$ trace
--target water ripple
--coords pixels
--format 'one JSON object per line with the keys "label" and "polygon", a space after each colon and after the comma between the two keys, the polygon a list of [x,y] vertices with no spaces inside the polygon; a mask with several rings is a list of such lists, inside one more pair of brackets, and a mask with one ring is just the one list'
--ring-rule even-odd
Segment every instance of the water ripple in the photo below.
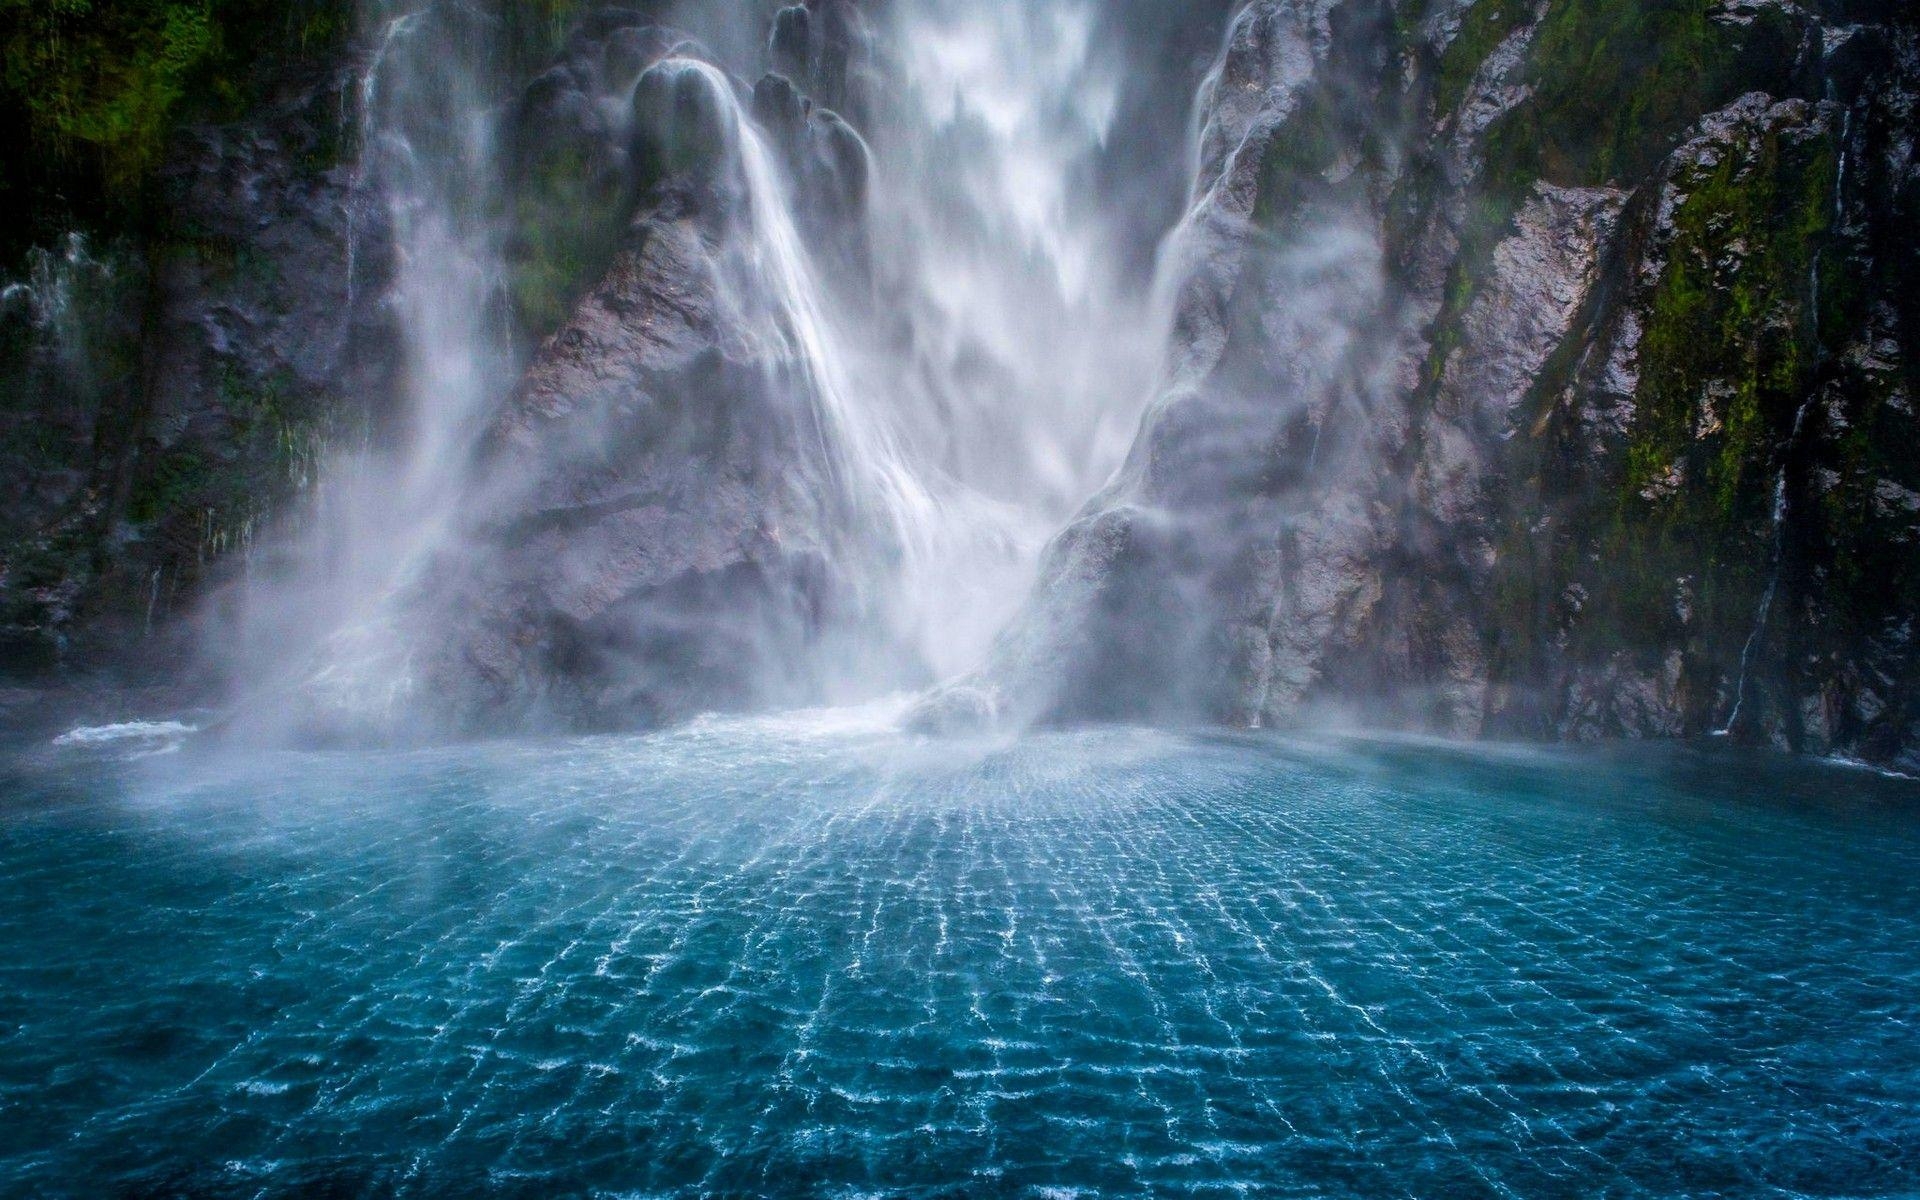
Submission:
{"label": "water ripple", "polygon": [[31,758],[0,779],[0,1190],[25,1195],[1183,1195],[1914,1194],[1920,1178],[1920,803],[1898,781],[1682,751],[1627,757],[1098,733],[972,746],[902,740],[875,720],[708,722],[674,735],[385,756]]}

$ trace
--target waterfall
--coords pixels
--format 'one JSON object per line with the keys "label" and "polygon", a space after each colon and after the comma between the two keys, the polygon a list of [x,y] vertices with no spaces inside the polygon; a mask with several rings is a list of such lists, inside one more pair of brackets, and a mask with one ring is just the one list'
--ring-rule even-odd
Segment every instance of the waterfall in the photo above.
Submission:
{"label": "waterfall", "polygon": [[1714,733],[1716,737],[1730,736],[1736,729],[1744,706],[1751,664],[1769,625],[1784,565],[1786,528],[1790,510],[1786,461],[1798,443],[1807,416],[1814,403],[1814,397],[1809,396],[1799,408],[1789,437],[1781,450],[1781,465],[1776,475],[1771,516],[1771,541],[1768,582],[1763,592],[1753,626],[1743,648],[1736,684],[1733,706],[1725,725]]}
{"label": "waterfall", "polygon": [[[1790,508],[1786,462],[1800,440],[1805,422],[1817,398],[1810,394],[1798,409],[1789,435],[1781,450],[1781,465],[1776,475],[1771,520],[1771,545],[1767,581],[1752,629],[1742,649],[1732,708],[1724,725],[1713,734],[1717,737],[1729,736],[1735,731],[1744,708],[1752,660],[1764,638],[1771,617],[1784,566],[1786,529]],[[1845,191],[1852,111],[1845,110],[1839,134],[1833,204],[1833,218],[1836,231],[1844,223]],[[1826,355],[1819,333],[1821,294],[1820,253],[1816,246],[1809,265],[1809,318],[1813,324],[1815,361],[1824,361]]]}
{"label": "waterfall", "polygon": [[386,404],[385,435],[373,445],[336,447],[321,468],[315,494],[290,535],[292,570],[246,583],[237,646],[226,649],[245,689],[262,702],[246,705],[245,720],[289,720],[282,697],[303,692],[330,708],[382,721],[410,696],[409,643],[399,600],[446,535],[459,509],[473,449],[494,401],[513,378],[513,353],[500,302],[500,247],[493,206],[499,176],[495,127],[498,83],[491,75],[499,29],[490,15],[456,3],[368,0],[361,17],[370,43],[358,87],[358,181],[348,215],[347,272],[357,273],[361,234],[355,208],[362,203],[381,205],[391,237],[392,275],[386,302],[398,337],[401,388]]}
{"label": "waterfall", "polygon": [[116,271],[112,258],[99,256],[84,234],[69,233],[56,249],[36,248],[28,253],[26,278],[0,287],[0,317],[15,309],[30,325],[42,350],[50,356],[60,376],[68,385],[83,391],[97,383],[96,340],[100,335],[98,313],[102,297],[114,287]]}
{"label": "waterfall", "polygon": [[[1114,143],[1126,74],[1112,42],[1123,22],[1094,0],[998,0],[957,9],[929,0],[905,0],[881,10],[876,64],[896,91],[869,127],[871,281],[837,279],[818,248],[789,155],[745,108],[739,81],[765,68],[766,41],[742,36],[754,14],[721,6],[675,10],[704,24],[646,68],[679,97],[683,80],[711,98],[739,210],[708,247],[730,320],[742,322],[771,390],[811,413],[835,493],[822,548],[862,617],[854,657],[907,653],[899,668],[872,670],[871,691],[975,669],[1032,584],[1042,548],[1119,466],[1155,378],[1163,339],[1152,284],[1137,213],[1096,185]],[[422,682],[417,660],[430,614],[416,603],[422,583],[460,552],[495,487],[475,470],[477,447],[521,373],[505,318],[504,115],[523,81],[501,77],[501,28],[486,12],[447,1],[367,0],[365,71],[358,88],[360,157],[354,203],[382,206],[394,264],[382,299],[398,330],[402,388],[374,445],[337,451],[325,465],[291,555],[297,567],[248,581],[233,662],[252,693],[281,699],[246,706],[298,725],[312,718],[377,729],[407,721]],[[624,129],[632,77],[598,100]],[[715,59],[701,46],[761,46],[762,62]],[[348,271],[366,254],[359,213],[349,213]],[[1182,163],[1145,173],[1166,179],[1177,214]]]}
{"label": "waterfall", "polygon": [[738,157],[750,213],[750,234],[745,248],[750,284],[764,289],[778,316],[770,334],[785,344],[775,360],[798,365],[803,393],[818,406],[819,424],[827,431],[828,449],[854,503],[866,514],[878,519],[897,546],[916,562],[927,554],[933,541],[934,501],[912,464],[907,461],[886,410],[862,401],[848,375],[846,337],[831,311],[826,290],[796,225],[792,192],[763,136],[742,109],[731,83],[719,68],[696,60],[670,57],[655,69],[700,76],[719,105]]}
{"label": "waterfall", "polygon": [[1836,230],[1844,224],[1845,216],[1844,212],[1845,190],[1848,162],[1849,145],[1851,134],[1852,110],[1848,109],[1843,112],[1843,120],[1838,145],[1836,180],[1834,195],[1834,222]]}
{"label": "waterfall", "polygon": [[933,676],[948,679],[976,667],[1030,587],[1043,546],[1118,466],[1149,391],[1160,347],[1146,280],[1127,278],[1125,240],[1086,179],[1114,133],[1120,72],[1097,38],[1103,8],[1086,0],[1001,1],[961,7],[911,0],[887,10],[881,64],[900,92],[872,129],[874,287],[866,293],[830,283],[796,222],[793,181],[720,67],[689,58],[668,59],[653,70],[698,75],[717,104],[739,168],[751,221],[741,236],[742,288],[761,292],[776,314],[768,332],[820,420],[829,456],[857,511],[856,529],[870,531],[880,544],[844,548],[891,643],[910,645]]}
{"label": "waterfall", "polygon": [[1092,181],[1116,138],[1124,68],[1103,38],[1113,32],[1114,10],[1091,0],[985,0],[964,5],[901,0],[883,18],[883,55],[897,100],[876,121],[875,239],[880,292],[898,311],[878,313],[875,324],[895,328],[892,342],[878,349],[877,394],[897,396],[902,433],[922,475],[937,482],[950,526],[934,564],[904,582],[935,674],[947,678],[975,667],[1029,589],[1042,548],[1120,464],[1151,388],[1162,342],[1146,280],[1130,273],[1130,258],[1145,258]]}
{"label": "waterfall", "polygon": [[901,408],[886,401],[894,393],[883,363],[857,346],[853,329],[872,318],[828,287],[798,225],[793,183],[767,139],[744,109],[731,79],[713,63],[672,56],[649,69],[672,79],[695,76],[716,106],[732,164],[738,171],[747,220],[729,233],[730,267],[722,275],[736,312],[764,315],[756,322],[772,377],[767,386],[788,391],[812,408],[827,463],[847,508],[847,527],[838,532],[839,567],[861,589],[855,606],[882,618],[877,640],[923,644],[934,636],[920,602],[978,545],[982,526],[977,500],[917,454],[903,439]]}

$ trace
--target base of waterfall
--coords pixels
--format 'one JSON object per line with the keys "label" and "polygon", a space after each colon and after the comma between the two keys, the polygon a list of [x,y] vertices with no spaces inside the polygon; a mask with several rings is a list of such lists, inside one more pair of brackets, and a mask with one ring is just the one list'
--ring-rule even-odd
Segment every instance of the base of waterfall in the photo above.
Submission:
{"label": "base of waterfall", "polygon": [[424,752],[241,754],[154,728],[43,740],[0,768],[0,1193],[44,1195],[1058,1195],[1903,1194],[1920,1175],[1920,795],[1909,782],[1708,746],[1543,750],[1423,742],[1107,730],[974,741],[903,736],[901,704],[753,719],[707,719],[665,734],[483,744]]}

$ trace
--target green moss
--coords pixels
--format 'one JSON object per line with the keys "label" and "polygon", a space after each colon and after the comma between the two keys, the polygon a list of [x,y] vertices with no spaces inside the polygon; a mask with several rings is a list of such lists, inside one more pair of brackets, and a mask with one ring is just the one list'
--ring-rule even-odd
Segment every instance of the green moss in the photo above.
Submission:
{"label": "green moss", "polygon": [[1727,153],[1717,165],[1678,183],[1691,194],[1674,216],[1675,240],[1651,306],[1642,342],[1642,401],[1629,449],[1622,503],[1629,509],[1690,506],[1692,494],[1647,502],[1640,495],[1677,463],[1704,492],[1718,521],[1730,522],[1770,503],[1754,474],[1763,473],[1811,385],[1820,325],[1813,303],[1813,266],[1827,232],[1835,170],[1834,150],[1827,138],[1794,147],[1769,131],[1744,153]]}
{"label": "green moss", "polygon": [[101,174],[108,188],[124,188],[137,183],[158,156],[169,117],[195,73],[214,49],[216,37],[210,4],[127,4],[96,12],[93,0],[6,1],[17,24],[5,47],[5,80],[8,88],[23,97],[35,138],[45,150],[63,158],[88,152],[99,156]]}
{"label": "green moss", "polygon": [[[1735,671],[1771,572],[1774,494],[1783,447],[1816,383],[1821,353],[1811,267],[1826,248],[1836,167],[1832,142],[1767,130],[1675,182],[1687,196],[1677,209],[1665,267],[1641,316],[1640,382],[1619,465],[1594,476],[1573,423],[1557,421],[1559,445],[1537,461],[1531,489],[1561,510],[1546,542],[1528,533],[1536,514],[1519,513],[1498,595],[1537,637],[1564,623],[1574,630],[1570,652],[1588,662],[1660,646],[1689,645],[1684,679],[1697,715],[1714,709],[1717,682]],[[1581,581],[1591,590],[1577,619],[1569,620],[1556,598],[1538,596],[1536,580]],[[1540,649],[1520,638],[1502,669],[1522,675],[1518,661]],[[1693,622],[1683,624],[1675,600],[1685,578]],[[1577,344],[1560,357],[1568,367],[1579,357]]]}
{"label": "green moss", "polygon": [[618,179],[596,175],[587,158],[575,149],[559,149],[540,156],[524,172],[512,196],[513,236],[509,244],[509,287],[520,326],[535,338],[547,335],[562,325],[586,288],[605,271],[617,247],[622,220],[629,207],[624,184]]}
{"label": "green moss", "polygon": [[1451,113],[1460,105],[1473,78],[1491,54],[1511,35],[1526,24],[1532,15],[1533,0],[1477,0],[1463,17],[1459,31],[1443,52],[1435,73],[1435,96],[1437,111],[1443,114]]}
{"label": "green moss", "polygon": [[1801,32],[1792,18],[1776,9],[1763,9],[1749,26],[1719,24],[1701,0],[1555,0],[1540,23],[1528,60],[1533,96],[1502,119],[1489,134],[1489,168],[1497,176],[1529,182],[1537,177],[1570,187],[1637,181],[1666,157],[1700,115],[1720,107],[1744,91],[1760,89],[1788,95]]}
{"label": "green moss", "polygon": [[1477,195],[1467,210],[1459,233],[1460,245],[1449,271],[1439,313],[1428,330],[1429,351],[1422,367],[1420,403],[1422,409],[1433,400],[1451,355],[1463,344],[1462,322],[1476,297],[1497,245],[1513,232],[1515,218],[1524,196],[1501,189]]}
{"label": "green moss", "polygon": [[1826,230],[1835,166],[1830,142],[1791,146],[1771,132],[1681,184],[1691,195],[1675,214],[1675,240],[1651,306],[1641,344],[1642,383],[1607,554],[1624,566],[1606,627],[1627,632],[1664,619],[1671,600],[1632,587],[1643,571],[1663,582],[1697,564],[1703,548],[1714,552],[1699,579],[1698,608],[1721,657],[1737,655],[1767,580],[1778,454],[1812,388],[1819,349],[1810,270]]}
{"label": "green moss", "polygon": [[[1625,437],[1599,458],[1577,399],[1610,347],[1599,342],[1636,280],[1604,269],[1595,301],[1541,373],[1530,436],[1513,439],[1504,466],[1517,483],[1489,599],[1500,611],[1489,650],[1500,678],[1532,683],[1547,679],[1560,656],[1591,664],[1621,653],[1644,670],[1660,670],[1650,648],[1683,646],[1682,700],[1697,723],[1713,710],[1723,678],[1736,669],[1771,571],[1774,493],[1794,419],[1865,314],[1861,280],[1835,245],[1830,224],[1837,163],[1830,139],[1761,133],[1682,183],[1674,244],[1640,317],[1640,380]],[[1584,187],[1657,185],[1657,171],[1703,117],[1750,91],[1795,96],[1804,20],[1785,9],[1764,9],[1749,24],[1720,23],[1696,0],[1550,0],[1531,41],[1525,70],[1532,93],[1483,135],[1481,184],[1434,328],[1425,376],[1430,395],[1458,341],[1458,320],[1472,302],[1490,255],[1537,182]],[[1452,108],[1513,15],[1484,0],[1470,8],[1458,41],[1436,74],[1436,97]],[[1829,523],[1862,547],[1898,544],[1886,531],[1854,533],[1872,518],[1871,484],[1848,481],[1828,492]],[[1422,197],[1445,189],[1415,177],[1402,183],[1410,242],[1421,236]],[[1900,574],[1870,553],[1833,566],[1834,575]],[[1822,419],[1813,414],[1802,455],[1810,454]],[[1849,433],[1854,455],[1870,455],[1866,440]]]}
{"label": "green moss", "polygon": [[0,185],[0,208],[10,227],[0,237],[12,254],[76,221],[100,230],[122,227],[139,216],[152,178],[174,128],[184,117],[232,118],[255,102],[263,68],[269,64],[336,53],[353,27],[353,0],[0,0],[0,143],[10,167]]}
{"label": "green moss", "polygon": [[154,454],[130,489],[126,518],[171,545],[176,558],[204,556],[227,545],[313,481],[315,465],[327,441],[333,406],[323,397],[299,397],[296,382],[289,374],[257,380],[228,365],[215,382],[220,405],[233,429],[219,457],[196,445],[177,446]]}
{"label": "green moss", "polygon": [[191,450],[179,450],[162,455],[131,491],[127,510],[128,518],[136,524],[150,524],[181,510],[208,490],[214,472],[203,458]]}
{"label": "green moss", "polygon": [[1343,140],[1331,98],[1325,92],[1317,89],[1304,96],[1296,110],[1268,141],[1261,161],[1261,179],[1254,217],[1261,226],[1272,227],[1295,209],[1302,195],[1337,162]]}
{"label": "green moss", "polygon": [[507,73],[514,78],[527,78],[549,63],[563,44],[574,22],[589,5],[582,0],[505,0],[499,10]]}

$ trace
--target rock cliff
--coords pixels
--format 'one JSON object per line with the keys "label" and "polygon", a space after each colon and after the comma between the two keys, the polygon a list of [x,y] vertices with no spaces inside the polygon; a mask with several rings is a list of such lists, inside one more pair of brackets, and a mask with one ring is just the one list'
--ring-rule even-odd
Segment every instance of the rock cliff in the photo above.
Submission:
{"label": "rock cliff", "polygon": [[1452,734],[1574,738],[1711,735],[1914,765],[1920,529],[1914,461],[1895,450],[1915,436],[1914,245],[1916,34],[1911,18],[1876,7],[1483,0],[1427,6],[1280,0],[1243,7],[1208,93],[1196,203],[1179,235],[1178,313],[1165,386],[1124,472],[1053,547],[1041,588],[985,675],[936,702],[929,717],[988,707],[1033,720],[1205,720],[1264,726],[1344,719]]}
{"label": "rock cliff", "polygon": [[[1225,36],[1200,92],[1190,203],[1158,259],[1171,330],[1155,395],[1124,467],[1051,546],[1034,592],[982,671],[927,701],[925,723],[1140,721],[1270,727],[1346,721],[1452,735],[1571,739],[1708,736],[1920,768],[1920,461],[1913,457],[1920,364],[1920,162],[1920,23],[1902,7],[1834,0],[1250,0],[1235,7],[1110,6],[1170,46]],[[627,727],[837,695],[836,678],[872,678],[875,639],[843,636],[881,618],[858,556],[894,553],[843,454],[770,243],[798,238],[833,286],[871,293],[866,128],[889,99],[860,11],[846,0],[767,8],[757,84],[727,74],[723,55],[661,22],[670,5],[509,7],[501,79],[502,320],[527,371],[486,424],[469,516],[416,595],[417,647],[434,703],[454,726]],[[400,358],[387,300],[394,250],[349,132],[368,53],[365,32],[324,56],[284,61],[238,112],[180,122],[144,174],[142,214],[17,255],[0,325],[0,367],[9,389],[0,502],[0,645],[13,672],[127,661],[141,647],[188,662],[170,631],[236,571],[276,569],[255,533],[292,509],[325,445],[388,437]],[[1200,70],[1146,55],[1116,102],[1122,127],[1166,133]],[[1149,162],[1144,139],[1117,138],[1099,181],[1121,198]],[[791,212],[766,210],[766,173],[792,181]],[[1143,225],[1165,221],[1146,195],[1117,205]]]}

